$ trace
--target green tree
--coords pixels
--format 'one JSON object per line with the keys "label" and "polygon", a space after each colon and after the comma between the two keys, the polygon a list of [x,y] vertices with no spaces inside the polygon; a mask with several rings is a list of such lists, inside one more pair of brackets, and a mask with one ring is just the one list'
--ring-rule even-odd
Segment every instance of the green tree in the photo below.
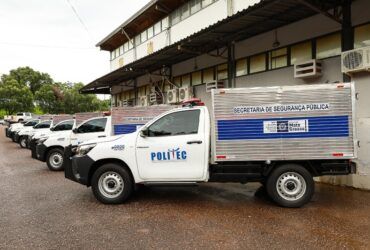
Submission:
{"label": "green tree", "polygon": [[14,79],[9,78],[5,79],[0,83],[0,109],[3,109],[8,115],[23,111],[32,111],[34,107],[33,102],[33,97],[32,93],[28,87],[23,84],[21,84]]}
{"label": "green tree", "polygon": [[84,86],[82,83],[77,83],[70,87],[66,87],[64,93],[64,108],[66,113],[67,113],[90,112],[99,110],[101,105],[100,100],[95,96],[97,95],[89,94],[80,94],[79,90]]}
{"label": "green tree", "polygon": [[4,75],[1,77],[3,82],[8,81],[6,80],[12,79],[16,80],[19,84],[21,84],[25,86],[28,86],[33,94],[38,90],[44,85],[51,84],[53,83],[53,81],[49,74],[36,71],[29,67],[19,67],[19,68],[11,70],[8,75]]}
{"label": "green tree", "polygon": [[62,113],[64,112],[63,93],[60,87],[56,84],[48,84],[40,87],[40,88],[35,94],[35,99],[38,105],[44,113],[48,113],[53,114]]}

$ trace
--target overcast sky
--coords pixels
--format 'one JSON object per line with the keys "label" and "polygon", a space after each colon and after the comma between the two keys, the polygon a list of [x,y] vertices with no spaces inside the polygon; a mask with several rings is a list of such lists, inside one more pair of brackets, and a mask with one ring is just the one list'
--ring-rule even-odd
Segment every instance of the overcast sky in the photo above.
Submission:
{"label": "overcast sky", "polygon": [[[8,73],[12,69],[22,66],[29,66],[36,70],[49,73],[55,81],[68,82],[82,82],[86,84],[99,77],[109,72],[109,52],[101,51],[94,46],[97,43],[147,3],[150,0],[26,0],[0,0],[0,74]],[[82,25],[77,16],[81,18],[83,23]],[[77,11],[77,15],[74,13],[73,8]]]}

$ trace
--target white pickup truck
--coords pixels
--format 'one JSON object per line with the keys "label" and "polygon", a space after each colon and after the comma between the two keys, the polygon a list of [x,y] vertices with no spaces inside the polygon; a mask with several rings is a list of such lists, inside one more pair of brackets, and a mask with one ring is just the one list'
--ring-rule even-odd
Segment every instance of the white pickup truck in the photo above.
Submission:
{"label": "white pickup truck", "polygon": [[112,132],[111,117],[107,116],[108,117],[95,117],[87,120],[81,124],[76,127],[73,124],[73,130],[66,130],[40,138],[37,142],[35,150],[35,157],[39,160],[47,163],[48,168],[53,171],[59,171],[63,170],[64,154],[64,150],[66,146],[72,145],[76,146],[84,141],[96,138],[103,138],[111,136]]}
{"label": "white pickup truck", "polygon": [[45,120],[47,121],[42,121],[36,125],[32,127],[24,127],[17,133],[17,137],[16,139],[19,143],[22,149],[23,148],[27,148],[28,146],[28,137],[33,135],[38,132],[44,132],[50,131],[50,129],[53,125],[53,121],[51,120]]}
{"label": "white pickup truck", "polygon": [[32,114],[28,112],[22,112],[20,113],[15,114],[17,115],[12,116],[11,121],[9,122],[18,123],[23,121],[27,121],[31,119],[32,119]]}
{"label": "white pickup truck", "polygon": [[134,184],[191,184],[203,182],[261,182],[265,187],[268,194],[277,204],[287,207],[299,207],[309,202],[314,192],[313,176],[332,175],[346,175],[356,170],[350,160],[356,157],[353,116],[354,90],[353,84],[347,83],[281,87],[229,89],[212,90],[213,111],[211,115],[207,107],[193,106],[176,109],[166,112],[152,120],[136,132],[118,137],[103,138],[96,140],[87,141],[79,145],[71,163],[65,167],[65,177],[91,187],[96,198],[103,203],[120,203],[126,201],[134,189]]}
{"label": "white pickup truck", "polygon": [[14,143],[15,142],[18,142],[18,138],[19,138],[17,134],[21,129],[26,128],[31,128],[36,125],[40,122],[40,119],[33,119],[26,122],[18,123],[14,123],[10,125],[10,127],[5,129],[6,131],[6,136],[12,139]]}

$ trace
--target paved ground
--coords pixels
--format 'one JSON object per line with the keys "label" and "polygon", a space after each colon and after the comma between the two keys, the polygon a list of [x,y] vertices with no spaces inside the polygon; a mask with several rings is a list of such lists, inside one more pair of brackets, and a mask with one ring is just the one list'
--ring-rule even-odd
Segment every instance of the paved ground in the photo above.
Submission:
{"label": "paved ground", "polygon": [[313,201],[302,209],[285,209],[276,206],[261,196],[255,194],[259,187],[255,184],[242,185],[236,184],[207,184],[189,188],[143,188],[127,204],[115,206],[102,205],[94,199],[91,190],[65,179],[62,173],[49,172],[44,163],[31,159],[29,150],[24,150],[4,137],[4,130],[0,128],[0,249],[19,248],[35,249],[75,248],[85,249],[100,248],[161,248],[165,249],[202,248],[327,248],[334,249],[343,248],[370,249],[370,192],[326,185],[318,185]]}

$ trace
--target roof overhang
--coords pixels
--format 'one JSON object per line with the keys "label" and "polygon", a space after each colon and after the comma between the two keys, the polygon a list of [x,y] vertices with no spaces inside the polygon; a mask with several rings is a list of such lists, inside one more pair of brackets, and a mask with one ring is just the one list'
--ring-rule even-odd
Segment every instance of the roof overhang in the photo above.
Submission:
{"label": "roof overhang", "polygon": [[187,1],[185,0],[152,0],[131,17],[123,23],[107,36],[96,45],[98,47],[102,50],[112,51],[117,48],[128,40],[126,34],[131,38],[132,38],[146,29],[152,25],[156,23],[165,17],[174,10]]}
{"label": "roof overhang", "polygon": [[341,4],[343,0],[329,0],[325,1],[313,0],[263,0],[258,3],[232,16],[218,22],[194,34],[156,52],[122,67],[103,76],[90,83],[80,90],[83,93],[95,93],[100,88],[110,88],[113,86],[160,69],[164,66],[170,66],[174,64],[224,47],[230,43],[246,39],[277,28],[306,18],[314,15],[318,13],[315,9],[301,2],[303,1],[314,6],[319,6],[323,11],[335,8]]}

